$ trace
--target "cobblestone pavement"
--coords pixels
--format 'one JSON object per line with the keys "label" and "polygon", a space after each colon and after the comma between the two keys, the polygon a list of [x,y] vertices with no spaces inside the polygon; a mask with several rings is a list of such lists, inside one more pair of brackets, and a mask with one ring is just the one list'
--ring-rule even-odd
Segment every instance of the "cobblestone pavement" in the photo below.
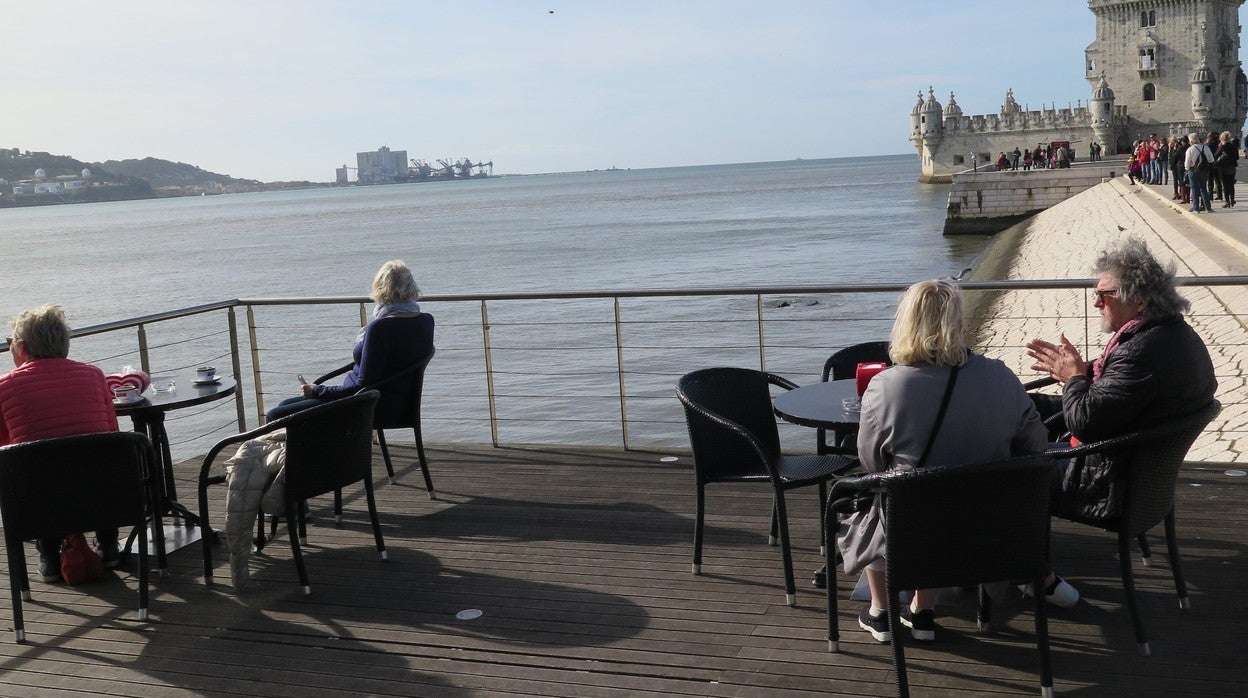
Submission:
{"label": "cobblestone pavement", "polygon": [[[1096,186],[1030,219],[1005,279],[1092,279],[1092,264],[1098,251],[1133,234],[1141,238],[1161,261],[1174,260],[1180,276],[1217,276],[1245,273],[1248,263],[1248,242],[1248,209],[1222,209],[1210,214],[1194,214],[1170,201],[1171,186],[1132,186],[1123,178]],[[1188,460],[1212,462],[1248,462],[1248,382],[1244,381],[1248,360],[1248,289],[1241,287],[1186,287],[1181,291],[1193,305],[1187,321],[1206,339],[1219,381],[1217,396],[1224,410],[1192,447]],[[1010,365],[1025,380],[1038,376],[1025,353],[1025,342],[1037,337],[1054,340],[1063,332],[1089,358],[1099,355],[1109,335],[1099,332],[1099,318],[1089,290],[1046,290],[998,293],[986,313],[988,317],[973,340],[975,345]]]}

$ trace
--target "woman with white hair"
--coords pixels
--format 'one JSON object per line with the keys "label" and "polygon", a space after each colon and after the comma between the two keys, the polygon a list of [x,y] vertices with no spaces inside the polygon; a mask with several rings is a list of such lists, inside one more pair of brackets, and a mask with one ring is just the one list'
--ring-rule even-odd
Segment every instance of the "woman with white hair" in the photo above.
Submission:
{"label": "woman with white hair", "polygon": [[[930,464],[954,464],[995,460],[1044,450],[1047,431],[1016,375],[1000,361],[970,353],[964,340],[963,303],[959,289],[947,280],[917,282],[905,292],[899,303],[890,340],[889,354],[894,366],[875,376],[862,397],[857,447],[862,464],[869,473],[920,467]],[[852,514],[842,525],[837,537],[846,572],[852,575],[864,567],[871,592],[871,605],[859,613],[859,625],[881,643],[890,641],[884,559],[884,537],[879,498],[869,510]],[[902,609],[901,623],[910,628],[915,640],[935,640],[935,603],[937,590],[916,590],[912,604]]]}
{"label": "woman with white hair", "polygon": [[[408,266],[401,260],[392,260],[384,263],[373,279],[370,297],[376,304],[372,319],[357,335],[353,352],[353,363],[342,384],[337,386],[302,384],[300,396],[285,400],[267,412],[266,419],[271,421],[325,402],[354,394],[363,385],[373,384],[392,375],[433,354],[434,319],[427,313],[422,312],[417,301],[421,293]],[[377,408],[378,412],[389,409],[384,394]],[[401,397],[403,390],[388,390],[386,394]]]}
{"label": "woman with white hair", "polygon": [[[0,446],[81,434],[118,431],[118,423],[112,401],[113,396],[105,382],[103,372],[96,366],[67,359],[71,332],[60,306],[47,304],[19,314],[11,320],[11,334],[7,344],[16,369],[0,377]],[[53,538],[37,541],[40,557],[39,571],[43,582],[60,580],[60,539]],[[117,528],[96,531],[97,547],[106,567],[116,567],[120,560]]]}

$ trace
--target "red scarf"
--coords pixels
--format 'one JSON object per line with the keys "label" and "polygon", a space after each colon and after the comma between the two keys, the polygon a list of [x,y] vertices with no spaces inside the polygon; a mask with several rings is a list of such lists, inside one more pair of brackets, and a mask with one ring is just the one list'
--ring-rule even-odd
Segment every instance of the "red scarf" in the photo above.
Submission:
{"label": "red scarf", "polygon": [[1134,331],[1142,325],[1146,320],[1142,315],[1138,315],[1122,325],[1112,336],[1100,357],[1094,360],[1092,366],[1093,370],[1092,381],[1095,382],[1099,380],[1103,373],[1105,363],[1110,355],[1117,347],[1120,343],[1120,339],[1123,334]]}

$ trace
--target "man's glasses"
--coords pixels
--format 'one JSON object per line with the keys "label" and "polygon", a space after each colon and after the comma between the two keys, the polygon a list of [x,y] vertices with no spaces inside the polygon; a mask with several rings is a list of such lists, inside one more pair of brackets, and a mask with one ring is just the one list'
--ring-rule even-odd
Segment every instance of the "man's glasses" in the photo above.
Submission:
{"label": "man's glasses", "polygon": [[1093,289],[1097,300],[1103,303],[1108,298],[1116,297],[1119,289]]}

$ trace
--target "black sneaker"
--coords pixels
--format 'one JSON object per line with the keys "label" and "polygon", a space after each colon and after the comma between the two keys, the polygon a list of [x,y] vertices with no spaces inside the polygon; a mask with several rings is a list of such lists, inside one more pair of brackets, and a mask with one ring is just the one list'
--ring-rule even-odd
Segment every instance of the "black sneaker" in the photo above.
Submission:
{"label": "black sneaker", "polygon": [[825,565],[814,572],[811,584],[814,587],[818,589],[825,589],[827,585],[827,567]]}
{"label": "black sneaker", "polygon": [[911,629],[914,640],[930,642],[935,640],[935,632],[936,628],[934,610],[930,609],[924,609],[913,613],[908,603],[902,609],[900,615],[901,624]]}
{"label": "black sneaker", "polygon": [[889,625],[887,612],[883,613],[877,617],[871,615],[869,606],[862,609],[858,617],[858,622],[861,628],[870,633],[875,640],[881,643],[886,643],[891,642],[892,637]]}
{"label": "black sneaker", "polygon": [[120,552],[118,543],[115,539],[114,541],[105,542],[98,545],[97,549],[98,553],[101,557],[104,567],[109,569],[116,568],[120,562]]}
{"label": "black sneaker", "polygon": [[47,554],[40,551],[39,558],[39,572],[42,581],[46,583],[53,583],[61,580],[61,561],[59,553]]}

